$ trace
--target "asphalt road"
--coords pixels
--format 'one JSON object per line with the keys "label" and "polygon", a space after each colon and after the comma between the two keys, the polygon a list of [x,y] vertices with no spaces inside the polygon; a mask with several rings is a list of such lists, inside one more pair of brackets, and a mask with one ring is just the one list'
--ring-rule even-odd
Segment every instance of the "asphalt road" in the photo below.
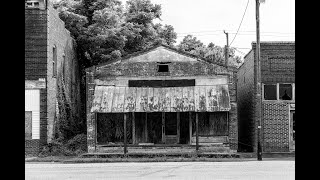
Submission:
{"label": "asphalt road", "polygon": [[135,179],[209,179],[220,180],[224,179],[233,180],[231,179],[239,180],[243,179],[248,180],[270,179],[271,180],[295,180],[295,161],[246,161],[244,162],[175,162],[129,163],[98,163],[76,164],[44,163],[25,163],[25,175],[26,179],[57,179],[61,180],[66,179]]}

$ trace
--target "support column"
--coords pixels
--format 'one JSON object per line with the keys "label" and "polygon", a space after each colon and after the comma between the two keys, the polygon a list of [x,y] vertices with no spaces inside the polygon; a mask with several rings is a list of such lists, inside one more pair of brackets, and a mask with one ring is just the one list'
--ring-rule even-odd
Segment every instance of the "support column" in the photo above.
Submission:
{"label": "support column", "polygon": [[148,136],[147,123],[147,111],[145,114],[145,126],[144,130],[145,136],[145,141],[147,144],[148,140]]}
{"label": "support column", "polygon": [[189,112],[189,143],[191,146],[192,142],[192,123],[191,112]]}
{"label": "support column", "polygon": [[198,130],[198,112],[196,112],[196,151],[200,150],[199,149],[199,143]]}
{"label": "support column", "polygon": [[128,114],[124,113],[124,154],[128,153],[127,152],[127,135],[126,131],[127,123],[126,124],[127,119],[127,115]]}
{"label": "support column", "polygon": [[177,112],[177,142],[179,145],[180,139],[180,112]]}
{"label": "support column", "polygon": [[162,112],[162,143],[165,143],[165,112]]}
{"label": "support column", "polygon": [[136,136],[135,131],[135,114],[136,113],[132,112],[132,143],[135,144],[136,144],[136,139],[135,134]]}

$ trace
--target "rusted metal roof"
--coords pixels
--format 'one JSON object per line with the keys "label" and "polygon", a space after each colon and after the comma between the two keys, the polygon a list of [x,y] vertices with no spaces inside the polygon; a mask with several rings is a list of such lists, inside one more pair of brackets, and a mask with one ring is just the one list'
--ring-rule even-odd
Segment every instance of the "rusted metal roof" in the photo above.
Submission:
{"label": "rusted metal roof", "polygon": [[91,112],[108,113],[131,112],[186,112],[190,111],[203,112],[228,111],[230,110],[230,100],[228,88],[228,85],[215,85],[213,86],[202,86],[180,87],[155,88],[147,87],[126,87],[104,86],[96,86],[95,89],[93,102]]}

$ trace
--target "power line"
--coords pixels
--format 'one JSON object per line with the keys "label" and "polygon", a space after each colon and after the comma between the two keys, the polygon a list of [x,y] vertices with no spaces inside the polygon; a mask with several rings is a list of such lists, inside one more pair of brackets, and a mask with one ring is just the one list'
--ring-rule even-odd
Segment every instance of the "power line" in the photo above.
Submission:
{"label": "power line", "polygon": [[230,46],[231,46],[233,42],[236,37],[239,30],[243,21],[244,17],[246,13],[249,2],[249,0],[247,2],[247,3],[244,14],[243,15],[239,26],[236,34],[230,44]]}
{"label": "power line", "polygon": [[[209,31],[204,31],[190,32],[176,33],[178,34],[182,34],[180,35],[185,34],[189,34],[193,33],[194,34],[199,34],[197,33],[203,34],[204,32],[204,34],[212,32],[221,32],[220,34],[224,33],[223,32],[223,30],[213,30]],[[296,33],[281,32],[261,32],[259,33],[274,34],[294,34]],[[240,32],[250,32],[254,33],[257,31],[253,31],[253,30],[251,31],[237,31]],[[230,32],[229,33],[234,31],[232,30],[225,30]],[[236,33],[232,33],[230,34],[234,34]]]}

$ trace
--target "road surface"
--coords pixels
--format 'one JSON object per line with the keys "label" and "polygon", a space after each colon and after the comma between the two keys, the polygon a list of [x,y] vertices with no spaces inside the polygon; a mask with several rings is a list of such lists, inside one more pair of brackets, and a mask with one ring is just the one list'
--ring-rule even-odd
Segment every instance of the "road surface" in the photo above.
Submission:
{"label": "road surface", "polygon": [[209,179],[220,180],[224,179],[233,180],[251,180],[267,179],[274,180],[295,180],[295,161],[245,161],[243,162],[161,162],[139,163],[97,163],[75,164],[45,163],[25,163],[25,175],[26,179],[57,179],[61,180],[66,179],[75,179],[79,180],[86,179],[166,179]]}

